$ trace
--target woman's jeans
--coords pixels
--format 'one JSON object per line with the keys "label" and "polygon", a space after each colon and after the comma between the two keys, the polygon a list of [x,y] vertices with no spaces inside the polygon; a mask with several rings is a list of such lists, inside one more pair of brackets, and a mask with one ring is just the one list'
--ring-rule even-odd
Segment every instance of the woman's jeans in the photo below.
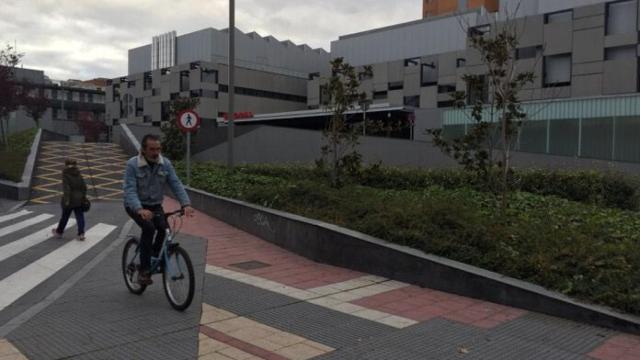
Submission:
{"label": "woman's jeans", "polygon": [[61,218],[57,228],[57,233],[62,234],[66,226],[70,216],[73,211],[77,222],[78,235],[84,234],[85,230],[85,224],[84,213],[81,207],[71,208],[64,208],[63,206],[62,218]]}

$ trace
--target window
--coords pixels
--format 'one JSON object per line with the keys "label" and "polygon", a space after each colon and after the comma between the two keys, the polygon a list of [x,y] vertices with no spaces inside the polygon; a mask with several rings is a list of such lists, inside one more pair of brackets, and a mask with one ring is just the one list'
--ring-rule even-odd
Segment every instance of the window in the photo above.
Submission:
{"label": "window", "polygon": [[605,49],[605,60],[633,59],[637,57],[637,51],[636,46],[623,46],[610,48]]}
{"label": "window", "polygon": [[135,81],[128,81],[127,83],[127,87],[130,88],[134,88],[136,83]]}
{"label": "window", "polygon": [[420,103],[420,96],[406,96],[408,97],[404,97],[404,105],[407,106],[415,107],[419,107]]}
{"label": "window", "polygon": [[198,61],[194,62],[191,62],[190,65],[190,69],[192,70],[199,69],[201,66],[200,62],[196,62]]}
{"label": "window", "polygon": [[67,91],[66,96],[67,94],[66,100],[70,101],[74,101],[76,99],[74,99],[78,94],[75,92],[71,91]]}
{"label": "window", "polygon": [[161,94],[161,88],[156,88],[152,89],[152,96],[160,96]]}
{"label": "window", "polygon": [[79,96],[79,101],[82,102],[86,102],[86,97],[85,99],[86,94],[84,93],[80,93]]}
{"label": "window", "polygon": [[478,36],[482,36],[490,32],[491,28],[491,25],[487,24],[489,25],[483,25],[469,28],[468,35],[469,37]]}
{"label": "window", "polygon": [[477,102],[486,103],[488,102],[488,96],[489,92],[488,81],[486,76],[482,75],[483,76],[474,77],[472,81],[468,82],[467,93],[467,104],[476,104]]}
{"label": "window", "polygon": [[94,101],[94,94],[92,93],[87,93],[86,96],[86,101],[89,103],[93,103]]}
{"label": "window", "polygon": [[403,88],[403,82],[401,81],[397,82],[393,82],[388,84],[388,89],[389,91],[398,90],[402,90]]}
{"label": "window", "polygon": [[143,98],[136,98],[136,116],[143,116],[144,106]]}
{"label": "window", "polygon": [[149,115],[144,115],[143,117],[143,121],[144,123],[148,123],[152,122],[152,117]]}
{"label": "window", "polygon": [[606,34],[610,35],[632,33],[637,31],[636,26],[637,9],[636,2],[632,0],[628,0],[624,1],[620,1],[607,4],[606,21]]}
{"label": "window", "polygon": [[161,70],[161,75],[167,75],[171,74],[171,70],[168,68],[164,68],[162,69]]}
{"label": "window", "polygon": [[545,22],[546,24],[571,22],[573,18],[573,14],[572,10],[567,10],[569,11],[563,11],[547,14],[545,16]]}
{"label": "window", "polygon": [[437,103],[437,107],[440,108],[445,108],[452,107],[455,105],[455,101],[451,100],[447,101],[441,101]]}
{"label": "window", "polygon": [[448,93],[455,92],[456,90],[456,85],[450,84],[446,85],[439,85],[438,88],[438,93]]}
{"label": "window", "polygon": [[164,101],[162,102],[161,103],[161,121],[164,121],[169,120],[169,110],[170,106],[169,102]]}
{"label": "window", "polygon": [[119,100],[120,98],[120,88],[119,84],[114,84],[112,90],[113,99],[115,100]]}
{"label": "window", "polygon": [[308,80],[315,80],[313,79],[318,78],[320,77],[320,73],[318,72],[313,72],[315,73],[310,73],[308,77]]}
{"label": "window", "polygon": [[418,66],[420,63],[420,58],[411,58],[409,59],[405,59],[404,62],[404,66],[407,67],[414,66]]}
{"label": "window", "polygon": [[218,71],[214,70],[209,70],[203,69],[201,72],[201,82],[206,83],[217,83],[218,81]]}
{"label": "window", "polygon": [[180,96],[180,94],[178,93],[171,93],[170,95],[170,99],[173,100],[175,100],[179,98]]}
{"label": "window", "polygon": [[571,55],[569,54],[549,56],[544,58],[544,87],[557,86],[566,86],[571,84]]}
{"label": "window", "polygon": [[386,99],[387,97],[387,91],[375,91],[377,92],[373,92],[373,99],[375,100],[379,100]]}
{"label": "window", "polygon": [[200,96],[203,97],[208,98],[212,98],[217,99],[218,97],[218,91],[201,89],[203,90],[200,90]]}
{"label": "window", "polygon": [[150,72],[148,72],[144,74],[144,90],[148,90],[152,89],[152,76]]}
{"label": "window", "polygon": [[456,66],[457,68],[461,68],[466,66],[466,59],[462,58],[458,58],[457,60],[456,58]]}
{"label": "window", "polygon": [[[307,102],[307,97],[299,95],[281,93],[264,90],[241,87],[235,86],[235,94],[240,95],[258,97],[285,101],[305,103]],[[219,89],[220,92],[228,92],[228,85],[220,84]],[[321,102],[322,100],[323,94],[326,90],[323,91],[321,85]]]}
{"label": "window", "polygon": [[328,85],[324,84],[325,85],[320,85],[319,92],[319,103],[323,105],[327,105],[329,102],[328,89]]}
{"label": "window", "polygon": [[531,47],[529,47],[516,49],[516,59],[519,60],[527,59],[536,58],[537,55],[540,48],[535,46]]}
{"label": "window", "polygon": [[180,74],[180,91],[189,91],[190,87],[190,75],[189,71],[181,71]]}
{"label": "window", "polygon": [[437,67],[435,63],[422,64],[421,73],[421,86],[430,86],[437,85],[438,79],[438,74]]}

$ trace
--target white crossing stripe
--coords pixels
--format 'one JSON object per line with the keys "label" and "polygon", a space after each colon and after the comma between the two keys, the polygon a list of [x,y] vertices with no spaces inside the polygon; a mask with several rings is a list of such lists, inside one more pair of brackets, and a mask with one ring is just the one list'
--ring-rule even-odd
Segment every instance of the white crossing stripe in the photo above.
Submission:
{"label": "white crossing stripe", "polygon": [[0,216],[0,223],[4,222],[23,216],[31,213],[31,211],[25,210],[21,210],[21,211],[14,213],[13,213],[6,215]]}
{"label": "white crossing stripe", "polygon": [[0,311],[7,307],[34,288],[46,280],[75,259],[89,250],[109,235],[112,231],[116,229],[116,226],[99,223],[86,232],[86,239],[82,241],[73,240],[68,242],[54,251],[0,281]]}
{"label": "white crossing stripe", "polygon": [[[15,241],[0,247],[0,262],[27,249],[40,243],[52,237],[52,229],[58,225],[54,223],[41,230]],[[76,219],[69,219],[67,226],[67,230],[76,224]]]}
{"label": "white crossing stripe", "polygon": [[[333,284],[333,288],[325,287],[303,290],[256,276],[206,264],[205,272],[215,275],[284,295],[333,310],[401,329],[419,323],[414,320],[371,309],[352,303],[352,301],[408,286],[408,284],[376,276],[369,275],[340,283]],[[338,288],[350,289],[345,291]]]}
{"label": "white crossing stripe", "polygon": [[50,214],[42,214],[35,217],[5,227],[0,229],[0,237],[4,236],[6,235],[20,230],[36,224],[49,219],[54,216]]}

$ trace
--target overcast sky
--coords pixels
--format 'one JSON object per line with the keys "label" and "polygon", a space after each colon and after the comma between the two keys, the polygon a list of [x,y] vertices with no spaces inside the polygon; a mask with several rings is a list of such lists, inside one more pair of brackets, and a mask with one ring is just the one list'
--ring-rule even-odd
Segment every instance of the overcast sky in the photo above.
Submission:
{"label": "overcast sky", "polygon": [[[127,49],[150,43],[153,35],[175,30],[180,35],[207,27],[226,28],[228,23],[228,0],[4,0],[0,0],[0,46],[17,43],[18,51],[24,53],[23,66],[43,70],[53,79],[88,79],[96,77],[116,77],[127,74]],[[321,47],[329,51],[331,41],[342,35],[421,18],[421,0],[236,0],[236,27],[245,32],[257,31],[261,35],[272,35],[281,40],[289,39],[298,44],[306,43],[313,47]]]}

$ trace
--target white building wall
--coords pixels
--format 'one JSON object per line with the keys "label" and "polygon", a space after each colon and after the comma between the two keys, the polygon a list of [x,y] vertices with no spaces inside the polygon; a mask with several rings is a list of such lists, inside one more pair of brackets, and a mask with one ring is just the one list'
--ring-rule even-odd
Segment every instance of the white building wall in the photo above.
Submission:
{"label": "white building wall", "polygon": [[609,2],[613,0],[500,0],[500,14],[502,19],[505,19],[507,15],[511,18],[529,16],[540,14],[543,14],[579,7]]}
{"label": "white building wall", "polygon": [[468,26],[475,26],[478,18],[478,12],[473,12],[462,15],[432,20],[427,19],[418,21],[342,37],[338,40],[331,43],[331,57],[343,57],[346,61],[355,66],[379,63],[462,50],[466,49],[466,31]]}

